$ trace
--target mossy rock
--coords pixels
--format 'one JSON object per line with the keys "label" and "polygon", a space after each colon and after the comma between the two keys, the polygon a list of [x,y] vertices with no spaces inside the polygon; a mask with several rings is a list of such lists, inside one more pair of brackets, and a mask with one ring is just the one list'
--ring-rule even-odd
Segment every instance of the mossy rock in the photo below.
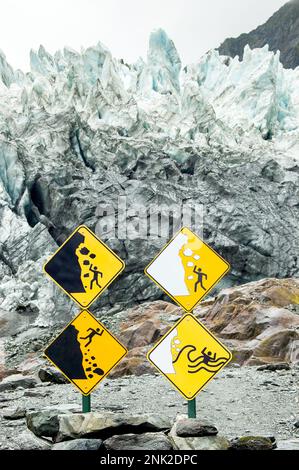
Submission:
{"label": "mossy rock", "polygon": [[276,447],[275,438],[270,438],[259,436],[245,436],[232,440],[230,448],[232,450],[271,450]]}

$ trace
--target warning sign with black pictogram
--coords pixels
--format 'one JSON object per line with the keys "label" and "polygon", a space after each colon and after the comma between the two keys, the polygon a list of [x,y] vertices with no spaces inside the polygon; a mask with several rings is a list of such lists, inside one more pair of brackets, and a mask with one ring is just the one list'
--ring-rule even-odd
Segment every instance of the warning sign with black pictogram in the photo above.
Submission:
{"label": "warning sign with black pictogram", "polygon": [[121,360],[127,353],[127,349],[105,328],[103,324],[96,319],[89,311],[85,310],[80,313],[58,336],[48,347],[45,352],[45,356],[63,373],[65,377],[75,385],[83,395],[88,395],[109,373]]}
{"label": "warning sign with black pictogram", "polygon": [[103,292],[124,269],[125,264],[107,245],[97,238],[95,234],[85,226],[79,226],[62,245],[44,266],[44,272],[67,294],[83,308],[88,308]]}

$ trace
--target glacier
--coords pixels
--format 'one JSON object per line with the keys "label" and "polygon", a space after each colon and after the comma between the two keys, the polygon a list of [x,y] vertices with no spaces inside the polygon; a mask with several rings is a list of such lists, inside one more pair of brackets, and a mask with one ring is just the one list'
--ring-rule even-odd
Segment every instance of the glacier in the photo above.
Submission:
{"label": "glacier", "polygon": [[[77,308],[42,275],[41,266],[46,259],[78,224],[85,223],[93,230],[97,222],[96,211],[100,204],[117,204],[118,195],[125,196],[132,207],[137,202],[145,207],[152,205],[158,212],[160,205],[187,201],[204,204],[204,237],[232,264],[232,271],[225,281],[228,285],[268,277],[285,277],[298,275],[299,101],[299,69],[283,69],[278,53],[269,52],[268,46],[253,50],[246,46],[242,61],[219,55],[217,51],[211,50],[196,63],[183,65],[173,42],[160,28],[150,35],[147,58],[131,64],[113,57],[110,51],[101,43],[78,52],[66,47],[52,55],[42,47],[30,53],[30,72],[24,73],[11,67],[1,51],[0,59],[0,272],[2,279],[0,290],[0,310],[21,312],[37,324],[45,325],[68,320]],[[142,276],[143,268],[162,246],[166,240],[149,238],[145,240],[106,240],[127,261],[127,268],[123,277],[106,292],[94,307],[110,309],[157,298],[163,295]]]}
{"label": "glacier", "polygon": [[146,138],[151,133],[160,141],[169,139],[182,140],[182,144],[217,145],[224,143],[231,147],[241,145],[250,146],[253,140],[263,146],[262,140],[270,140],[274,147],[292,152],[297,140],[299,113],[299,99],[298,86],[299,70],[285,70],[279,60],[279,53],[269,52],[268,46],[252,51],[249,46],[245,47],[243,61],[222,56],[215,50],[210,51],[200,59],[199,63],[187,65],[182,69],[181,61],[173,43],[162,30],[157,30],[150,35],[147,62],[140,59],[135,64],[127,64],[122,60],[114,59],[108,49],[100,43],[95,47],[84,50],[79,53],[68,48],[57,52],[53,57],[41,46],[37,52],[30,51],[31,72],[24,74],[20,71],[14,72],[1,52],[0,72],[1,80],[0,94],[2,105],[1,116],[1,133],[21,140],[29,146],[30,136],[29,128],[38,118],[49,120],[49,124],[64,113],[72,112],[94,131],[101,130],[123,132],[127,138]]}

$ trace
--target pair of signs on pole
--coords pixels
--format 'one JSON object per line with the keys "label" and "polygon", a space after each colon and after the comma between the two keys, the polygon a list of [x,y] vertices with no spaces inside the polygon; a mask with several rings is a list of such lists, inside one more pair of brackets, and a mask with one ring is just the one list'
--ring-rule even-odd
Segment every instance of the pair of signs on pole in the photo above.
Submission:
{"label": "pair of signs on pole", "polygon": [[[124,269],[125,264],[111,249],[100,240],[86,226],[79,226],[44,266],[44,271],[68,295],[84,309],[79,314],[46,349],[45,356],[85,395],[89,395],[92,391],[127,354],[127,350],[87,309],[103,292]],[[148,359],[180,392],[188,400],[193,399],[197,394],[231,359],[231,353],[190,313],[186,313],[148,353]],[[229,264],[209,246],[187,228],[183,228],[170,241],[145,269],[145,273],[178,304],[187,312],[191,312],[200,301],[229,270]]]}

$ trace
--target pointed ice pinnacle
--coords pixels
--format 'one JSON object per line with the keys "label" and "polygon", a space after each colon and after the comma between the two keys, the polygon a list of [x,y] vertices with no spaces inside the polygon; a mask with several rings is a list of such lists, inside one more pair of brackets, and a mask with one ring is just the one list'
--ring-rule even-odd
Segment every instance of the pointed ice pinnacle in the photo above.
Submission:
{"label": "pointed ice pinnacle", "polygon": [[151,33],[149,41],[148,60],[148,65],[152,71],[153,81],[153,90],[160,92],[171,92],[170,83],[178,92],[180,87],[179,82],[179,76],[181,68],[181,61],[177,51],[173,42],[167,35],[163,29],[157,29]]}

